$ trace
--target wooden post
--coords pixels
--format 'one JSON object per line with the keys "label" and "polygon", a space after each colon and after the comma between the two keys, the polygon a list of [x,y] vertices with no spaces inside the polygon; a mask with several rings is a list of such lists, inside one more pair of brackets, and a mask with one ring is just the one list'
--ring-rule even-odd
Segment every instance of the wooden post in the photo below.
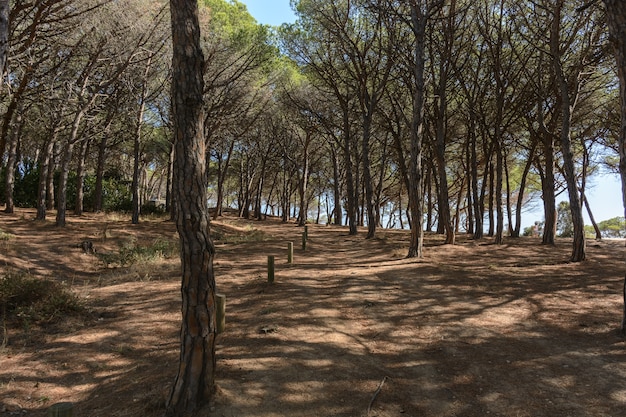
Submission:
{"label": "wooden post", "polygon": [[275,257],[273,256],[268,256],[268,280],[269,284],[274,282],[275,262]]}
{"label": "wooden post", "polygon": [[288,242],[288,255],[287,260],[288,264],[292,264],[293,262],[293,242]]}
{"label": "wooden post", "polygon": [[302,236],[302,249],[303,251],[306,250],[306,233],[303,233]]}
{"label": "wooden post", "polygon": [[216,309],[216,329],[218,334],[223,333],[225,328],[225,310],[226,296],[223,294],[215,293]]}
{"label": "wooden post", "polygon": [[48,417],[73,417],[73,411],[74,407],[72,402],[62,402],[61,403],[57,403],[53,405],[49,408],[47,413]]}
{"label": "wooden post", "polygon": [[304,236],[305,240],[308,240],[308,225],[304,225]]}

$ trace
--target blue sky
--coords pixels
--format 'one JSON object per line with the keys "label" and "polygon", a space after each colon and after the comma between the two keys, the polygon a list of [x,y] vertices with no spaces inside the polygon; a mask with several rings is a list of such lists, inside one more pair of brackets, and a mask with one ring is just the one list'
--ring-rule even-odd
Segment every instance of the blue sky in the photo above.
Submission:
{"label": "blue sky", "polygon": [[246,5],[251,15],[260,23],[278,26],[285,22],[292,23],[295,21],[296,17],[291,8],[289,0],[238,0],[242,3]]}
{"label": "blue sky", "polygon": [[[618,176],[614,174],[603,174],[590,179],[587,195],[595,220],[600,221],[624,215],[624,211],[622,203],[621,184]],[[259,23],[277,26],[286,22],[294,22],[296,17],[291,8],[289,0],[238,0],[246,5],[249,12]],[[523,226],[531,225],[536,221],[543,221],[543,211],[539,200],[536,208],[523,214]],[[557,197],[557,203],[568,198],[565,193]],[[585,223],[590,224],[585,209]]]}

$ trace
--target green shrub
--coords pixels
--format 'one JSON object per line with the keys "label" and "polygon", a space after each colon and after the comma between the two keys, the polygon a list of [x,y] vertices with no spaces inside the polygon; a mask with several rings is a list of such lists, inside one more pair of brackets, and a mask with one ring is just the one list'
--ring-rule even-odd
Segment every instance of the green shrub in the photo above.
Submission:
{"label": "green shrub", "polygon": [[268,240],[266,233],[261,230],[253,229],[253,228],[240,233],[228,234],[218,230],[213,231],[213,239],[221,243],[230,244],[238,244],[247,243],[262,242]]}
{"label": "green shrub", "polygon": [[0,229],[0,241],[7,241],[13,238],[13,235],[5,232]]}
{"label": "green shrub", "polygon": [[18,319],[25,323],[48,323],[57,321],[66,315],[76,314],[85,311],[77,297],[62,285],[55,281],[33,277],[26,274],[10,273],[0,277],[0,301],[1,309],[6,319]]}
{"label": "green shrub", "polygon": [[107,268],[109,265],[130,266],[139,263],[149,263],[164,259],[171,258],[178,255],[179,248],[177,242],[164,239],[157,239],[151,244],[147,246],[137,245],[136,239],[131,239],[123,244],[117,253],[96,253]]}

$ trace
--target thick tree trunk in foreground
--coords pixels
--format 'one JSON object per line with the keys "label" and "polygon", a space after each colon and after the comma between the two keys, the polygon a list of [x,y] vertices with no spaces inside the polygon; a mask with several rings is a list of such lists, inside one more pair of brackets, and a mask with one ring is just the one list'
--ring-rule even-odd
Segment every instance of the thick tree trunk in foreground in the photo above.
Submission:
{"label": "thick tree trunk in foreground", "polygon": [[191,414],[210,401],[214,392],[216,319],[215,314],[215,284],[213,268],[214,246],[210,237],[205,178],[206,166],[203,121],[203,75],[204,59],[200,45],[200,32],[198,20],[198,6],[195,0],[170,0],[173,47],[172,107],[173,113],[175,154],[173,192],[175,196],[176,212],[175,217],[181,245],[182,283],[181,287],[182,305],[181,343],[179,369],[167,403],[167,416],[181,416]]}
{"label": "thick tree trunk in foreground", "polygon": [[[604,0],[607,10],[607,18],[611,39],[614,45],[620,84],[621,125],[619,137],[619,146],[620,162],[619,166],[622,184],[622,193],[624,210],[626,215],[626,3],[622,0]],[[623,290],[624,307],[621,328],[622,333],[626,333],[626,275]]]}

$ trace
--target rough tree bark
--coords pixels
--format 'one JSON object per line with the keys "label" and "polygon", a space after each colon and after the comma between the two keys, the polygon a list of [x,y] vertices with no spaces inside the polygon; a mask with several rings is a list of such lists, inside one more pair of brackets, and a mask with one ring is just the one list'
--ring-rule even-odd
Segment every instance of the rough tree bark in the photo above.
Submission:
{"label": "rough tree bark", "polygon": [[[606,7],[608,24],[612,42],[614,46],[620,85],[621,124],[618,138],[620,159],[619,167],[622,184],[622,192],[624,211],[626,217],[626,3],[622,0],[604,0]],[[622,334],[626,333],[626,275],[625,277],[623,291],[624,306],[621,327]]]}
{"label": "rough tree bark", "polygon": [[413,75],[415,84],[412,102],[412,112],[408,175],[408,190],[411,234],[409,250],[407,256],[421,258],[423,254],[423,239],[424,235],[423,220],[423,197],[422,148],[424,116],[425,84],[424,72],[425,68],[425,34],[428,17],[428,12],[424,13],[423,6],[420,1],[410,1],[411,13],[411,27],[414,38]]}
{"label": "rough tree bark", "polygon": [[46,220],[46,210],[47,208],[46,203],[47,179],[49,167],[52,163],[54,147],[58,136],[58,130],[56,126],[52,128],[52,132],[46,143],[40,156],[39,164],[40,168],[38,185],[37,210],[36,220]]}
{"label": "rough tree bark", "polygon": [[133,167],[132,192],[132,213],[131,220],[132,224],[138,224],[139,222],[140,209],[141,205],[139,193],[139,187],[141,155],[142,128],[147,96],[148,94],[148,77],[150,72],[152,60],[152,53],[148,58],[142,79],[140,100],[136,115],[135,124],[134,139],[133,156],[134,160]]}
{"label": "rough tree bark", "polygon": [[15,172],[18,164],[17,153],[21,132],[23,124],[21,115],[18,111],[15,118],[14,129],[12,134],[8,143],[5,183],[5,213],[14,213],[14,203],[13,194],[15,182]]}
{"label": "rough tree bark", "polygon": [[198,3],[194,0],[170,0],[173,49],[172,69],[173,69],[171,97],[174,126],[174,141],[175,151],[173,191],[176,205],[175,216],[180,242],[180,250],[182,269],[182,315],[180,357],[178,373],[167,402],[166,415],[171,416],[181,416],[193,413],[211,400],[214,392],[216,359],[215,354],[216,322],[215,313],[215,285],[213,262],[215,250],[210,234],[207,202],[205,144],[203,133],[203,68],[205,63],[200,44],[200,31],[198,19]]}
{"label": "rough tree bark", "polygon": [[575,263],[586,259],[585,250],[584,223],[582,213],[582,206],[578,194],[578,189],[575,172],[574,159],[571,144],[570,134],[573,103],[575,99],[570,96],[568,80],[564,72],[561,60],[560,34],[561,30],[561,11],[565,0],[558,0],[555,5],[554,19],[551,26],[550,39],[550,50],[561,101],[561,121],[560,144],[563,159],[564,171],[568,192],[574,232],[572,254],[570,260]]}
{"label": "rough tree bark", "polygon": [[81,146],[78,158],[78,163],[76,173],[76,190],[75,203],[74,214],[78,216],[82,215],[84,210],[84,182],[86,175],[86,164],[87,154],[89,149],[90,143],[90,139],[85,139],[81,142]]}

